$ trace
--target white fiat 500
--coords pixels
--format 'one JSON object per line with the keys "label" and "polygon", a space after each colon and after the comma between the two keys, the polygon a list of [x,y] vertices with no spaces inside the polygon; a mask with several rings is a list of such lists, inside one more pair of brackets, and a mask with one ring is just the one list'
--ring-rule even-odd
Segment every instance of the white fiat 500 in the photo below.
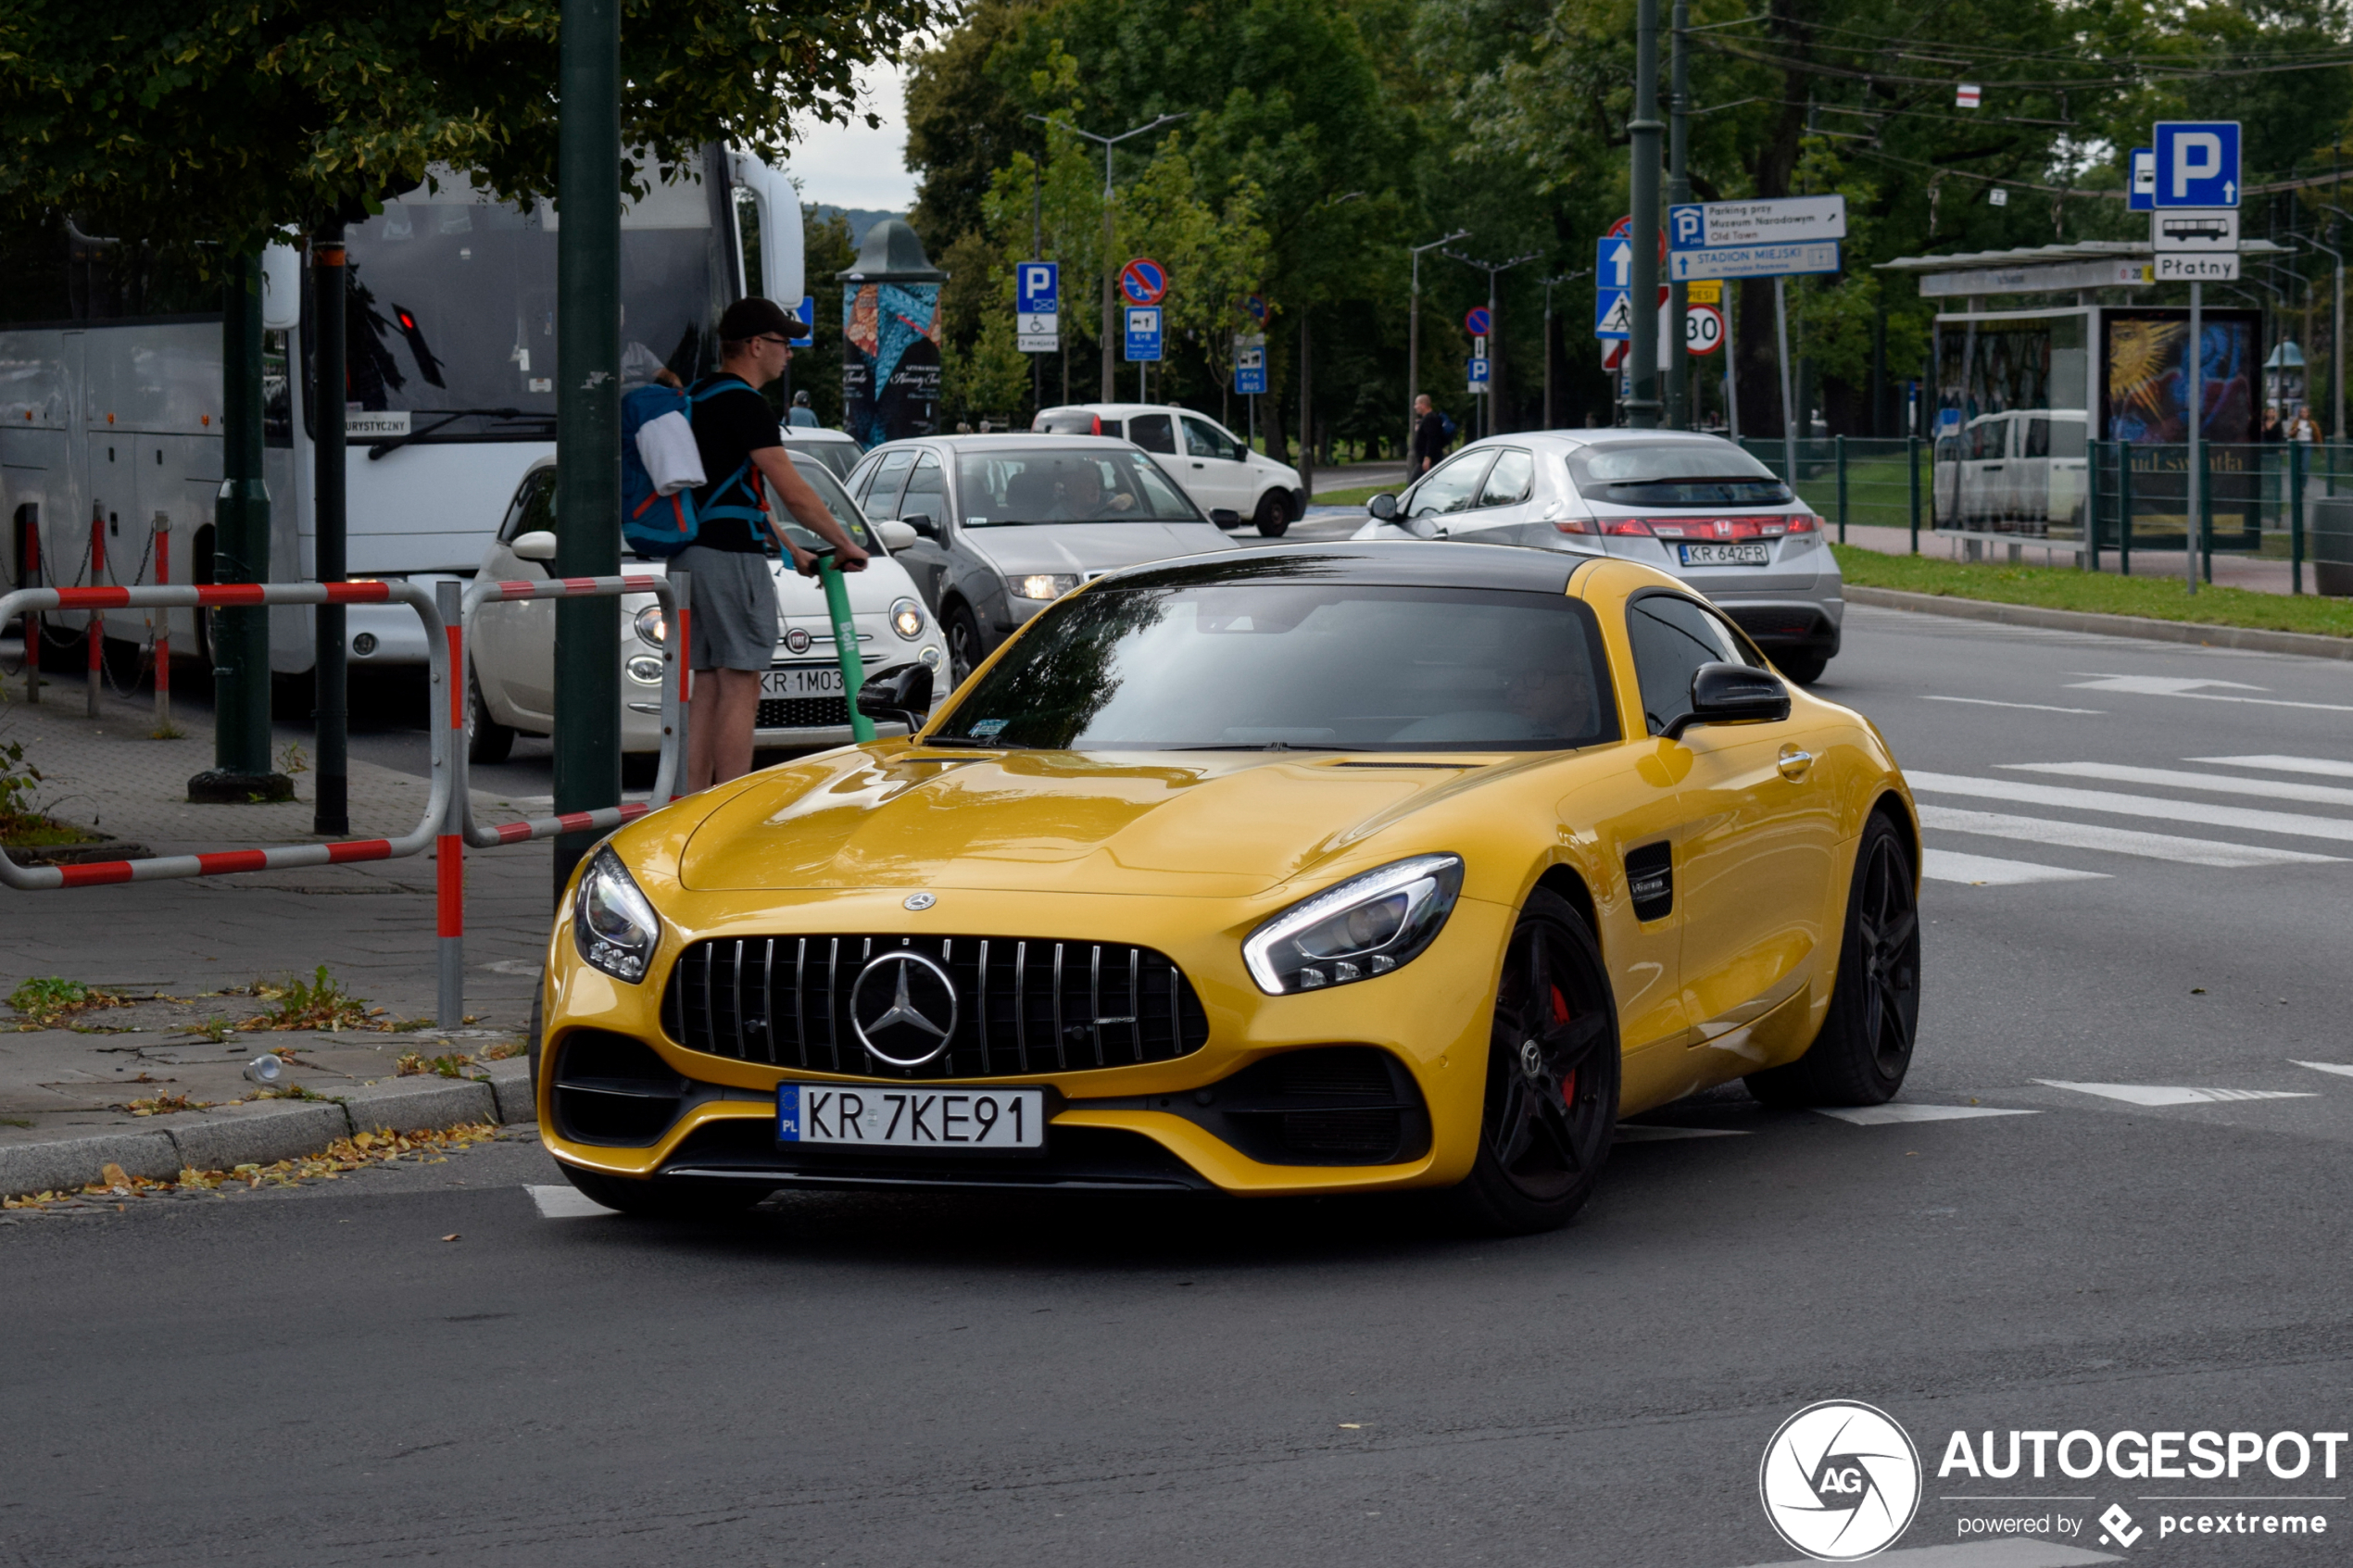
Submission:
{"label": "white fiat 500", "polygon": [[1374,495],[1357,539],[1437,539],[1516,545],[1629,558],[1674,574],[1722,608],[1791,679],[1810,684],[1840,649],[1843,608],[1843,577],[1815,513],[1759,460],[1721,436],[1673,431],[1591,430],[1525,433],[1485,437],[1443,460],[1402,494]]}
{"label": "white fiat 500", "polygon": [[[469,758],[477,763],[504,760],[517,734],[547,735],[553,725],[555,600],[483,604],[467,628],[471,657]],[[777,558],[770,563],[781,612],[781,636],[762,682],[754,746],[763,748],[823,748],[853,739],[831,622],[821,585]],[[898,522],[869,523],[824,463],[796,452],[796,465],[847,532],[873,556],[865,571],[846,576],[866,681],[912,662],[945,671],[946,646],[906,571],[887,550],[913,542],[913,531]],[[668,631],[661,606],[651,595],[626,595],[621,599],[623,717],[621,742],[633,773],[646,773],[660,746],[661,651]],[[549,458],[526,473],[478,571],[498,580],[544,579],[555,554],[556,464]],[[667,562],[625,557],[624,568],[632,572],[665,572]],[[787,521],[796,542],[812,548],[820,542]],[[901,733],[898,725],[877,723],[879,734]]]}

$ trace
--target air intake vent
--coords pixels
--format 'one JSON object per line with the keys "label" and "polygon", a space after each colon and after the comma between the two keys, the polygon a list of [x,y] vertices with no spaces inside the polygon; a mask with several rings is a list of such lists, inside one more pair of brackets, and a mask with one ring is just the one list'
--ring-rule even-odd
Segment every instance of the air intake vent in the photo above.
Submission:
{"label": "air intake vent", "polygon": [[688,1085],[641,1041],[611,1032],[590,1029],[574,1031],[562,1037],[556,1055],[556,1075],[551,1096],[558,1125],[568,1139],[586,1143],[641,1147],[655,1142],[674,1121]]}
{"label": "air intake vent", "polygon": [[[812,1071],[896,1078],[988,1078],[1096,1069],[1172,1060],[1199,1050],[1208,1042],[1207,1018],[1191,986],[1171,959],[1133,946],[1034,938],[843,935],[724,938],[695,944],[680,957],[665,989],[662,1018],[668,1035],[687,1048],[737,1060]],[[895,1065],[865,1047],[850,1017],[854,992],[874,1027],[912,965],[889,963],[861,991],[859,978],[881,958],[908,953],[925,960],[910,1001],[946,1035],[944,1049],[913,1066]],[[883,1041],[901,1060],[912,1053]]]}

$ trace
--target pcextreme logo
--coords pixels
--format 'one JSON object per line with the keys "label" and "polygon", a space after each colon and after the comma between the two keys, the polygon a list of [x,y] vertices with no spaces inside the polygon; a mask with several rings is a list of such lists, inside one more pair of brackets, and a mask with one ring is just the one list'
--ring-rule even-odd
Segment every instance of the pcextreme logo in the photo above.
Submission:
{"label": "pcextreme logo", "polygon": [[1916,1449],[1902,1427],[1877,1408],[1853,1401],[1831,1400],[1810,1405],[1785,1421],[1768,1444],[1759,1470],[1759,1496],[1769,1522],[1787,1543],[1806,1556],[1824,1562],[1851,1562],[1873,1556],[1899,1538],[1911,1524],[1920,1499],[1923,1471]]}

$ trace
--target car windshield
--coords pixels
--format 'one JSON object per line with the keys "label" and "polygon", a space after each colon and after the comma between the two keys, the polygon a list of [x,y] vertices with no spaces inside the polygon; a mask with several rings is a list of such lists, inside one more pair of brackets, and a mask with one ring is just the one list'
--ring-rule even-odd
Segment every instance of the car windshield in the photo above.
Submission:
{"label": "car windshield", "polygon": [[1106,445],[1082,447],[1056,445],[963,452],[958,457],[964,524],[969,527],[1068,522],[1202,521],[1202,514],[1148,458],[1140,452]]}
{"label": "car windshield", "polygon": [[1225,581],[1189,585],[1091,589],[1051,606],[975,684],[934,734],[947,744],[1050,749],[1458,751],[1563,749],[1617,738],[1599,633],[1588,607],[1557,594],[1460,588]]}
{"label": "car windshield", "polygon": [[[789,451],[798,471],[810,483],[831,513],[860,546],[873,553],[885,553],[859,509],[829,469],[818,457],[799,450]],[[774,514],[787,537],[803,549],[812,551],[826,546],[814,534],[780,509]]]}
{"label": "car windshield", "polygon": [[1793,498],[1789,490],[1764,464],[1727,440],[1710,439],[1592,445],[1571,451],[1567,459],[1580,495],[1588,500],[1628,506],[1744,506],[1785,504]]}

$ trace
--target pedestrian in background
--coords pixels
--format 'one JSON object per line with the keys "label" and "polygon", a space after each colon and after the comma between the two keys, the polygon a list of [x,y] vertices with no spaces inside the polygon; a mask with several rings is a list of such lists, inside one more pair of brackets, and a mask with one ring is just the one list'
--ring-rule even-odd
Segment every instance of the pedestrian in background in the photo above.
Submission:
{"label": "pedestrian in background", "polygon": [[786,553],[803,574],[813,571],[816,558],[794,546],[778,528],[768,499],[773,495],[802,526],[833,546],[840,571],[860,571],[868,558],[798,470],[783,446],[777,423],[760,390],[778,380],[790,359],[791,320],[774,301],[752,296],[731,305],[720,320],[721,368],[688,389],[694,435],[708,483],[694,493],[698,521],[695,542],[674,558],[676,569],[691,572],[688,667],[694,671],[686,789],[694,792],[749,771],[762,672],[771,665],[779,633],[779,612],[767,557],[772,546]]}
{"label": "pedestrian in background", "polygon": [[1428,471],[1444,453],[1448,437],[1445,417],[1436,411],[1429,395],[1416,395],[1414,405],[1416,419],[1406,476],[1409,482]]}
{"label": "pedestrian in background", "polygon": [[2290,440],[2308,445],[2315,443],[2321,438],[2318,427],[2308,406],[2299,406],[2290,427],[2289,434]]}
{"label": "pedestrian in background", "polygon": [[820,423],[811,405],[809,394],[804,390],[794,392],[787,418],[788,424],[796,428],[816,428]]}

